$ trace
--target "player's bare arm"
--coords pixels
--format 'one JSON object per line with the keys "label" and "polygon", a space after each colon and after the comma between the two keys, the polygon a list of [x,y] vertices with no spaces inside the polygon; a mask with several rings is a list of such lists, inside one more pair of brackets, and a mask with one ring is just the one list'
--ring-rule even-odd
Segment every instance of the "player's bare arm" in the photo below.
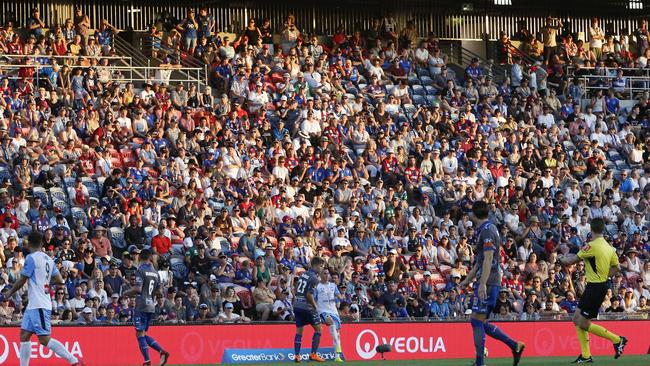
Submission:
{"label": "player's bare arm", "polygon": [[317,308],[317,304],[314,297],[312,293],[307,293],[306,296],[306,298],[309,304],[313,306],[315,308]]}
{"label": "player's bare arm", "polygon": [[465,279],[461,282],[459,283],[459,287],[462,288],[467,287],[475,277],[478,270],[478,266],[473,266],[473,267],[467,275]]}
{"label": "player's bare arm", "polygon": [[480,277],[479,281],[478,294],[480,299],[485,299],[487,296],[487,286],[486,286],[491,270],[491,265],[493,258],[494,253],[491,249],[487,251],[484,251],[484,256],[482,266],[483,270]]}
{"label": "player's bare arm", "polygon": [[611,266],[609,270],[609,277],[613,277],[614,276],[618,273],[620,272],[620,266],[618,265],[614,265],[616,266]]}
{"label": "player's bare arm", "polygon": [[3,295],[7,298],[8,298],[12,297],[15,293],[23,287],[28,280],[29,278],[25,276],[21,276],[14,284],[12,288]]}
{"label": "player's bare arm", "polygon": [[133,286],[133,287],[123,293],[123,296],[128,297],[140,294],[142,290],[142,287],[140,286]]}
{"label": "player's bare arm", "polygon": [[560,262],[564,265],[569,265],[577,263],[583,260],[580,258],[575,254],[568,254],[568,255],[558,258]]}

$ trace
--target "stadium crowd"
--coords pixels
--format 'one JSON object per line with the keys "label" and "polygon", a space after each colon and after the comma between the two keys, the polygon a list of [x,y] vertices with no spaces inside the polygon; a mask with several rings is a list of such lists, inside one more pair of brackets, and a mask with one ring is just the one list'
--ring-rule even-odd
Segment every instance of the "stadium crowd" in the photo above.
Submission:
{"label": "stadium crowd", "polygon": [[[291,320],[293,280],[315,256],[323,256],[342,295],[339,312],[344,320],[454,319],[466,315],[472,289],[457,286],[472,266],[474,227],[470,214],[473,201],[484,200],[491,204],[491,220],[501,229],[503,284],[494,317],[528,320],[572,314],[585,287],[584,264],[561,267],[557,255],[576,252],[589,241],[589,219],[602,216],[607,222],[607,240],[617,249],[623,271],[612,278],[602,313],[647,317],[650,279],[649,219],[650,215],[648,93],[643,91],[629,107],[621,107],[617,57],[631,59],[636,67],[648,67],[648,33],[643,22],[624,48],[609,47],[597,30],[590,37],[589,48],[578,46],[588,59],[577,59],[570,39],[552,19],[543,30],[538,62],[529,64],[505,51],[510,77],[497,82],[490,66],[473,59],[462,74],[453,72],[434,35],[421,38],[411,22],[401,30],[391,14],[350,35],[341,27],[331,38],[303,35],[292,16],[275,32],[266,19],[259,27],[253,19],[235,39],[216,37],[213,19],[205,8],[174,25],[150,29],[153,35],[211,64],[213,86],[198,91],[196,85],[149,83],[142,86],[102,77],[94,67],[112,53],[109,40],[117,31],[106,21],[92,36],[87,17],[79,10],[74,19],[46,31],[37,11],[27,24],[22,40],[7,23],[0,33],[0,48],[5,54],[26,56],[20,62],[52,63],[39,82],[23,68],[17,78],[11,66],[0,64],[0,223],[0,284],[7,287],[18,278],[27,253],[22,242],[32,230],[44,233],[47,253],[55,257],[66,285],[53,292],[53,321],[81,324],[129,323],[135,299],[121,295],[133,285],[140,250],[151,247],[166,289],[157,302],[156,320],[165,323]],[[568,76],[566,65],[592,62],[602,68],[596,90]],[[25,306],[25,292],[0,301],[0,323],[17,323]],[[87,56],[89,64],[60,62],[59,55]]]}

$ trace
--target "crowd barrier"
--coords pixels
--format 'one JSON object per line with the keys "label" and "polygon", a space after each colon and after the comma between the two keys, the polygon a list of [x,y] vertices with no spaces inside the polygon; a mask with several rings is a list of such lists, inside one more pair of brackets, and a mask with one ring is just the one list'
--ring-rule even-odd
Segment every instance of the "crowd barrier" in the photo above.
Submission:
{"label": "crowd barrier", "polygon": [[[290,324],[249,324],[245,325],[213,325],[153,326],[149,333],[172,354],[170,364],[205,365],[219,363],[284,362],[292,361],[294,357],[293,350],[294,326]],[[433,322],[401,323],[362,323],[344,324],[342,331],[342,346],[345,360],[363,360],[380,359],[380,355],[375,352],[375,347],[380,344],[392,344],[392,352],[385,354],[387,360],[472,358],[473,354],[470,324],[458,322],[446,323]],[[141,359],[133,328],[126,326],[98,326],[92,327],[58,326],[53,328],[53,336],[62,341],[74,355],[82,357],[88,366],[116,366],[141,365]],[[505,332],[527,344],[526,356],[574,356],[580,352],[572,322],[506,322],[498,324]],[[630,341],[626,349],[626,354],[646,354],[649,346],[650,320],[606,321],[600,322],[614,332],[628,336]],[[19,329],[15,327],[0,328],[0,365],[19,365]],[[67,364],[46,348],[39,345],[34,338],[32,345],[33,363],[42,366],[56,366]],[[591,336],[591,351],[596,355],[608,355],[612,353],[611,343],[598,337]],[[488,338],[487,345],[491,357],[510,357],[510,351],[504,346]],[[321,353],[327,359],[333,357],[332,343],[328,331],[323,331]],[[303,351],[307,352],[310,344],[311,330],[305,330]]]}

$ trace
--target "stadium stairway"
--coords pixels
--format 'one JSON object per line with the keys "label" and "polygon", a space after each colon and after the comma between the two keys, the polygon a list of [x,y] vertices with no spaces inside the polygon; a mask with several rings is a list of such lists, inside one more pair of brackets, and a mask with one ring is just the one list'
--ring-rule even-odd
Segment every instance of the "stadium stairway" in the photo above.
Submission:
{"label": "stadium stairway", "polygon": [[[118,34],[118,36],[114,37],[113,45],[115,50],[118,55],[128,56],[131,57],[133,66],[140,67],[145,67],[150,66],[148,59],[144,54],[125,39]],[[134,71],[139,77],[144,78],[141,72],[137,71]]]}
{"label": "stadium stairway", "polygon": [[[448,62],[447,67],[453,71],[459,80],[463,79],[466,67],[470,64],[472,59],[476,58],[480,60],[480,64],[484,67],[488,64],[488,60],[484,57],[479,55],[472,51],[462,46],[461,41],[442,41],[440,44],[441,51],[448,56]],[[493,81],[496,85],[502,83],[509,74],[509,66],[493,63],[492,68]]]}

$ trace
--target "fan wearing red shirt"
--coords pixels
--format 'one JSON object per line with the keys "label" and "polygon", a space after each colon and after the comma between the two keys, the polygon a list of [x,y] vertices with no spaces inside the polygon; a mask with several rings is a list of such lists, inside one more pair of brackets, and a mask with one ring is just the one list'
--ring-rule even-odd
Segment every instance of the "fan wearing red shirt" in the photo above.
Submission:
{"label": "fan wearing red shirt", "polygon": [[[171,243],[171,239],[164,235],[165,231],[165,225],[161,224],[158,227],[158,234],[153,237],[151,241],[151,247],[154,253],[155,258],[156,257],[170,253],[171,248],[172,244]],[[155,264],[158,261],[154,261]]]}
{"label": "fan wearing red shirt", "polygon": [[389,184],[393,184],[397,182],[397,175],[399,172],[398,161],[395,155],[393,150],[389,148],[387,151],[388,156],[382,161],[382,170],[385,176],[386,180]]}
{"label": "fan wearing red shirt", "polygon": [[422,178],[420,170],[417,166],[416,159],[413,155],[409,157],[408,166],[404,172],[407,182],[407,189],[412,190],[420,185],[422,181]]}
{"label": "fan wearing red shirt", "polygon": [[95,174],[95,163],[94,165],[95,159],[93,152],[89,149],[88,145],[83,145],[82,152],[79,158],[79,166],[86,175],[91,176]]}

